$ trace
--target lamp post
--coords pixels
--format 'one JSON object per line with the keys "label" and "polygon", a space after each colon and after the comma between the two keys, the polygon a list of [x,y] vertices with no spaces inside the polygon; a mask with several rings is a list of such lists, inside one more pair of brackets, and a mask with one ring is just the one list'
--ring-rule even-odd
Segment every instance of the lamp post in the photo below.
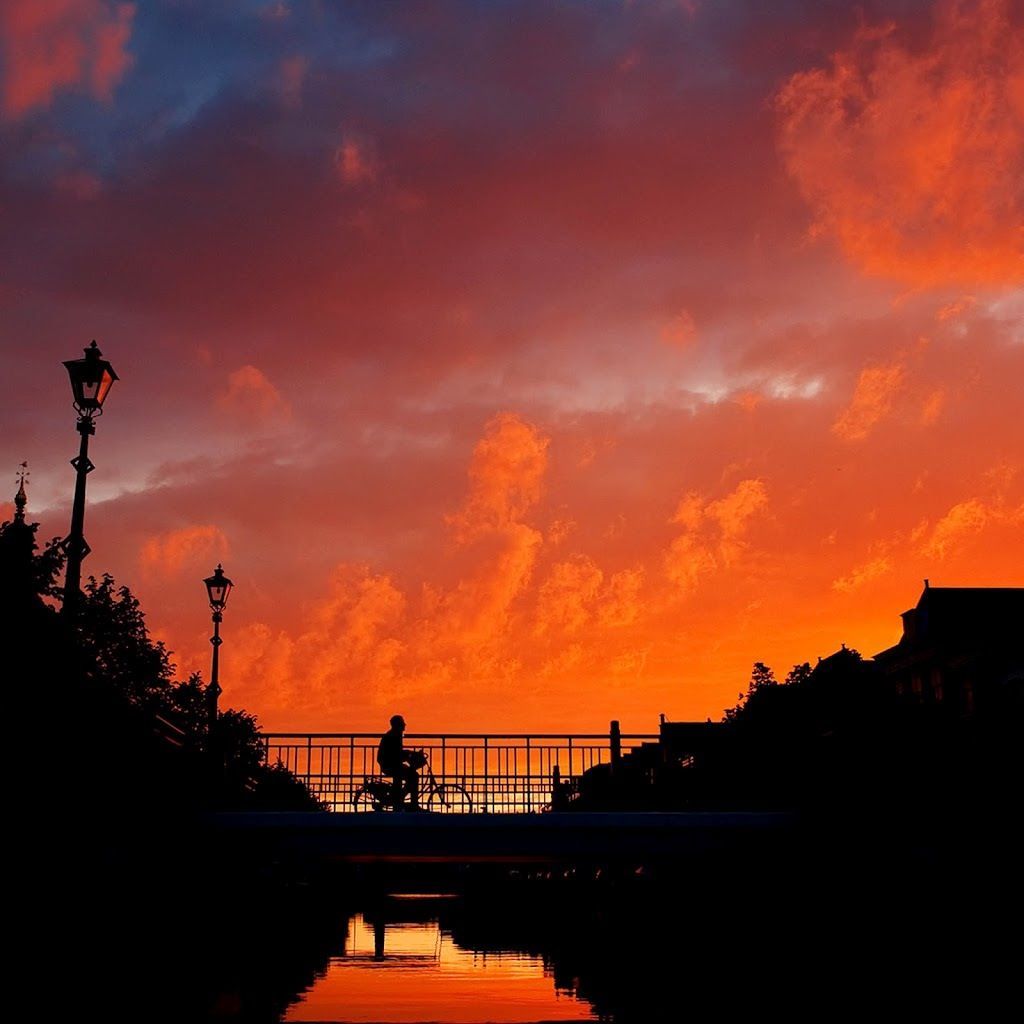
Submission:
{"label": "lamp post", "polygon": [[219,682],[219,648],[222,642],[219,631],[220,624],[222,620],[222,613],[233,585],[232,581],[224,575],[222,565],[218,564],[214,574],[204,580],[210,602],[214,632],[210,639],[213,650],[212,656],[211,679],[206,692],[208,721],[208,736],[212,742],[217,721],[218,707],[218,698],[222,691]]}
{"label": "lamp post", "polygon": [[80,600],[81,563],[90,550],[84,536],[86,476],[95,468],[88,455],[89,438],[95,433],[95,418],[102,414],[103,405],[117,375],[108,361],[104,360],[95,340],[84,350],[85,358],[63,361],[70,378],[75,410],[78,414],[77,429],[81,436],[79,455],[70,461],[76,472],[76,483],[70,530],[63,543],[67,559],[62,611],[67,616],[73,616]]}

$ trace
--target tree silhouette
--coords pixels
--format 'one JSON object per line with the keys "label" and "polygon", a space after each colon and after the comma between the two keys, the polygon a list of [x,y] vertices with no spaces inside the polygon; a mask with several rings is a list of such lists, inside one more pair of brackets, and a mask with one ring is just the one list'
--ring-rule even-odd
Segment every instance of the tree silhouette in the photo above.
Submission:
{"label": "tree silhouette", "polygon": [[740,717],[754,695],[761,691],[778,685],[773,670],[762,662],[755,662],[753,668],[747,691],[739,694],[737,704],[732,708],[726,710],[723,717],[727,721],[735,721]]}
{"label": "tree silhouette", "polygon": [[169,692],[173,687],[174,667],[164,644],[151,638],[139,603],[127,586],[117,586],[112,576],[104,573],[100,579],[91,576],[86,583],[78,621],[78,634],[87,678],[112,688],[134,706],[156,712],[171,711]]}
{"label": "tree silhouette", "polygon": [[785,685],[798,686],[804,685],[810,677],[812,673],[812,668],[808,662],[804,662],[793,666],[787,674],[785,681]]}
{"label": "tree silhouette", "polygon": [[[59,541],[51,541],[41,551],[36,540],[38,524],[25,523],[21,505],[16,519],[0,524],[0,613],[14,640],[7,662],[14,719],[25,726],[19,762],[35,766],[34,791],[24,793],[29,802],[58,795],[64,805],[77,805],[87,814],[102,804],[180,808],[269,806],[281,800],[280,809],[316,809],[321,806],[298,779],[279,766],[265,766],[257,719],[246,711],[224,710],[219,714],[217,734],[220,771],[210,771],[206,689],[198,673],[178,683],[170,653],[162,642],[151,638],[139,600],[108,574],[87,579],[73,626],[55,608],[65,556]],[[42,756],[32,748],[36,730],[46,737]]]}

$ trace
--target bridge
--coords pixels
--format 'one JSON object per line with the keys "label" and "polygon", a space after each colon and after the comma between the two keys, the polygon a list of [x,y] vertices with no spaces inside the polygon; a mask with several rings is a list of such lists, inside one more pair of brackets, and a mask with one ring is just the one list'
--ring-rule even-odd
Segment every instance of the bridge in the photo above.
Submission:
{"label": "bridge", "polygon": [[[429,759],[429,769],[439,784],[461,786],[469,796],[469,802],[444,809],[485,814],[526,814],[550,810],[554,797],[572,798],[584,773],[602,764],[611,767],[647,745],[652,748],[658,743],[658,734],[623,734],[614,720],[608,733],[482,734],[405,733],[405,747],[424,750]],[[366,810],[367,806],[355,806],[354,798],[366,780],[379,775],[376,756],[380,733],[264,733],[264,756],[268,764],[280,763],[293,772],[328,809],[337,813]],[[420,774],[425,783],[429,779],[426,767]]]}
{"label": "bridge", "polygon": [[424,750],[430,760],[420,779],[463,788],[470,800],[430,809],[453,813],[363,813],[371,808],[354,799],[369,778],[380,777],[376,757],[379,733],[264,733],[264,756],[268,764],[281,763],[301,779],[332,813],[224,813],[210,816],[211,834],[230,856],[262,855],[267,861],[429,866],[484,864],[640,865],[772,848],[791,839],[797,822],[789,813],[728,811],[676,812],[592,812],[568,810],[586,772],[613,773],[620,768],[653,765],[660,756],[657,734],[623,734],[614,720],[607,733],[485,734],[405,733],[405,747]]}
{"label": "bridge", "polygon": [[232,812],[211,815],[207,822],[212,836],[225,849],[227,862],[236,862],[237,856],[260,857],[267,863],[304,862],[393,865],[540,864],[605,865],[618,864],[632,867],[741,853],[744,858],[756,858],[759,852],[780,848],[793,837],[799,822],[790,812],[739,811],[697,812],[557,812],[514,815],[473,813],[450,815],[375,813]]}

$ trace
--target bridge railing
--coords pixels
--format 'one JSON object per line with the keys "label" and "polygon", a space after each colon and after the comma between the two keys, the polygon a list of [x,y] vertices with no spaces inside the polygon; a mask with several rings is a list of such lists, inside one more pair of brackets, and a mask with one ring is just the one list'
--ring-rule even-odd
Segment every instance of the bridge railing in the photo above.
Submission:
{"label": "bridge railing", "polygon": [[[615,722],[609,734],[469,734],[405,733],[404,746],[425,751],[437,783],[454,783],[464,787],[471,799],[473,812],[496,813],[530,813],[551,808],[554,784],[560,785],[562,794],[572,793],[581,774],[599,764],[612,763],[643,743],[656,742],[657,735],[620,733]],[[266,763],[282,763],[307,785],[309,789],[333,811],[353,811],[353,798],[368,777],[381,776],[376,757],[380,733],[264,733],[263,738]],[[426,788],[427,768],[420,771],[421,789]]]}

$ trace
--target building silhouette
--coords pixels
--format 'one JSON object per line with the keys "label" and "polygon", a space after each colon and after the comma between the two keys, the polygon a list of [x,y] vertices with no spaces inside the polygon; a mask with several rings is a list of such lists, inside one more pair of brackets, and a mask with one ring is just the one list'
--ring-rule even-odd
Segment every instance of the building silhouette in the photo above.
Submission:
{"label": "building silhouette", "polygon": [[903,635],[897,644],[875,655],[875,662],[903,706],[931,707],[964,717],[1020,711],[1024,694],[1024,588],[933,588],[927,580],[916,606],[902,613]]}
{"label": "building silhouette", "polygon": [[596,765],[576,780],[567,802],[568,809],[666,809],[798,807],[817,810],[869,802],[924,806],[973,800],[978,794],[999,794],[1014,774],[1024,707],[1024,588],[935,588],[928,581],[915,607],[902,614],[903,634],[899,642],[868,660],[846,646],[811,665],[797,666],[787,682],[754,686],[723,722],[661,722],[659,741],[642,745],[611,764]]}

